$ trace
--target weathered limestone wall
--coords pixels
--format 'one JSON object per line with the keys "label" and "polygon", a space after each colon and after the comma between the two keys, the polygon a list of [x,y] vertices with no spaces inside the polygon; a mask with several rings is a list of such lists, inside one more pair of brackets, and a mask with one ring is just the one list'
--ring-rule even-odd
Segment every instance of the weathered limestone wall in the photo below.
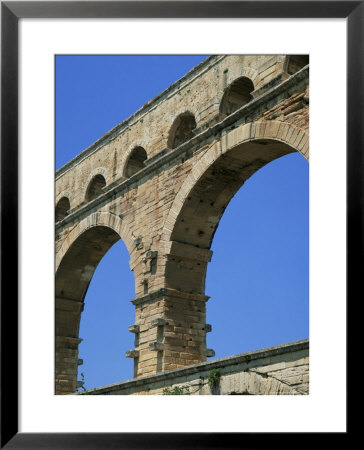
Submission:
{"label": "weathered limestone wall", "polygon": [[[207,363],[203,363],[150,376],[143,377],[133,380],[106,386],[78,393],[82,395],[161,395],[166,387],[170,392],[176,385],[182,388],[191,395],[309,395],[309,344],[308,339],[296,342],[224,358]],[[215,388],[211,389],[208,383],[208,377],[213,369],[220,369],[220,384]]]}
{"label": "weathered limestone wall", "polygon": [[[84,299],[89,283],[99,262],[110,247],[119,239],[123,240],[130,254],[130,267],[135,277],[135,322],[128,328],[135,336],[135,348],[128,351],[126,356],[134,358],[134,375],[138,377],[202,362],[214,355],[213,350],[206,348],[206,334],[211,328],[206,322],[206,306],[205,279],[208,263],[212,258],[211,243],[221,217],[230,200],[247,179],[267,163],[286,154],[296,151],[309,160],[309,111],[308,68],[298,64],[300,60],[285,56],[234,56],[211,56],[59,170],[56,174],[56,206],[61,199],[66,206],[69,199],[70,208],[65,215],[65,207],[60,208],[56,231],[56,393],[73,393],[77,385],[79,326]],[[229,105],[241,100],[245,86],[253,86],[254,90],[245,95],[249,102],[226,113],[223,106],[229,93]],[[125,169],[131,167],[141,167],[134,174]],[[179,128],[188,112],[188,120]],[[191,130],[193,119],[197,126]],[[143,160],[144,149],[148,159]]]}

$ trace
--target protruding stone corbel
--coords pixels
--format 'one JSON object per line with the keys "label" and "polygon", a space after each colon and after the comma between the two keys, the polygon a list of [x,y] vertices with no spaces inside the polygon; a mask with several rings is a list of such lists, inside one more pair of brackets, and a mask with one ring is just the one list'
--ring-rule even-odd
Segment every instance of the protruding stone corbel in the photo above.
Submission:
{"label": "protruding stone corbel", "polygon": [[164,344],[159,342],[153,342],[149,344],[149,350],[156,351],[163,351],[164,349]]}
{"label": "protruding stone corbel", "polygon": [[166,323],[165,319],[161,318],[156,318],[151,321],[151,327],[160,327],[165,325]]}
{"label": "protruding stone corbel", "polygon": [[83,341],[83,340],[84,339],[80,338],[65,336],[56,336],[56,342],[62,342],[64,343],[77,345]]}
{"label": "protruding stone corbel", "polygon": [[215,351],[212,349],[206,349],[206,357],[214,357],[215,355]]}
{"label": "protruding stone corbel", "polygon": [[84,362],[83,359],[78,359],[77,364],[79,365],[83,365]]}
{"label": "protruding stone corbel", "polygon": [[139,351],[137,350],[128,350],[127,352],[126,350],[125,356],[128,358],[134,358],[134,359],[139,357]]}
{"label": "protruding stone corbel", "polygon": [[128,328],[129,332],[133,333],[137,334],[135,333],[139,333],[139,325],[133,324],[134,325],[130,325]]}
{"label": "protruding stone corbel", "polygon": [[146,266],[144,273],[144,275],[151,274],[155,273],[157,260],[158,252],[149,250],[145,253],[143,261]]}
{"label": "protruding stone corbel", "polygon": [[152,259],[157,258],[158,254],[158,252],[156,251],[152,251],[150,250],[146,252],[145,255],[144,259],[147,260],[148,260]]}
{"label": "protruding stone corbel", "polygon": [[138,237],[134,239],[134,244],[136,249],[140,250],[143,249],[144,246],[142,240],[142,236],[138,236]]}
{"label": "protruding stone corbel", "polygon": [[206,333],[211,332],[212,330],[212,325],[210,324],[205,324],[205,327],[204,328]]}

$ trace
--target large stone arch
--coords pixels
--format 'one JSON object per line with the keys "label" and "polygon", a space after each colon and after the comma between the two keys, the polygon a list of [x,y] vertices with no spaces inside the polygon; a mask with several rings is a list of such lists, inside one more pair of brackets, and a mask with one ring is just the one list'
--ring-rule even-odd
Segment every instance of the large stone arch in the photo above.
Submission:
{"label": "large stone arch", "polygon": [[[210,248],[214,234],[226,207],[233,196],[249,177],[265,165],[277,158],[296,151],[300,152],[304,157],[308,157],[308,135],[304,130],[292,125],[277,121],[262,121],[243,125],[222,135],[220,141],[215,143],[206,150],[187,177],[175,198],[164,225],[160,246],[163,251],[159,270],[163,277],[164,291],[165,322],[179,330],[182,336],[186,336],[185,347],[173,336],[166,335],[164,342],[164,368],[171,368],[186,365],[186,361],[204,361],[209,356],[213,356],[214,352],[206,347],[206,333],[212,328],[206,324],[206,308],[205,281],[207,266],[212,254]],[[177,357],[179,351],[181,356]]]}
{"label": "large stone arch", "polygon": [[131,237],[121,219],[110,213],[97,212],[80,222],[69,234],[56,254],[55,299],[56,359],[55,363],[56,377],[56,384],[55,389],[57,394],[66,394],[74,392],[77,387],[78,346],[81,341],[79,334],[80,319],[83,308],[84,300],[91,279],[97,266],[110,247],[120,239],[124,240],[130,255],[131,245]]}
{"label": "large stone arch", "polygon": [[168,252],[168,244],[177,219],[191,191],[198,181],[215,162],[223,155],[245,143],[252,142],[257,142],[260,146],[265,141],[274,140],[282,143],[292,148],[292,151],[298,151],[309,161],[309,136],[306,131],[292,124],[273,120],[271,121],[261,121],[244,124],[237,128],[226,133],[222,137],[221,142],[215,144],[207,149],[202,156],[182,185],[174,200],[171,208],[165,222],[162,234],[162,240],[165,244]]}

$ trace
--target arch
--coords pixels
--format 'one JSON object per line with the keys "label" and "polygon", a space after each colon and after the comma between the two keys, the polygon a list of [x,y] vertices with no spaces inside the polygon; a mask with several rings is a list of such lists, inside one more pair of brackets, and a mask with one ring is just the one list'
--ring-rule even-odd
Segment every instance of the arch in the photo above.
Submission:
{"label": "arch", "polygon": [[[79,356],[84,363],[78,367],[78,380],[83,380],[85,375],[85,388],[89,389],[117,382],[125,381],[133,377],[134,360],[130,358],[123,358],[121,354],[122,350],[133,348],[135,336],[127,329],[134,321],[135,307],[129,300],[135,297],[134,275],[129,266],[129,257],[127,249],[121,238],[106,253],[102,258],[93,275],[86,295],[80,321],[79,335],[83,340],[79,346]],[[98,370],[101,365],[105,370]]]}
{"label": "arch", "polygon": [[190,174],[186,179],[177,194],[171,207],[165,223],[162,235],[162,240],[168,242],[176,219],[184,204],[188,196],[190,191],[196,183],[203,175],[210,166],[222,155],[228,152],[239,145],[252,141],[267,140],[275,140],[286,144],[302,154],[308,161],[309,157],[309,137],[306,131],[294,125],[283,122],[271,120],[273,121],[260,121],[244,124],[237,128],[227,133],[221,137],[221,143],[216,143],[205,152],[198,163],[195,164]]}
{"label": "arch", "polygon": [[[213,324],[214,333],[209,334],[207,340],[208,346],[214,349],[218,358],[245,351],[264,348],[286,342],[296,341],[308,336],[308,183],[309,166],[303,156],[295,151],[272,161],[254,173],[244,185],[234,195],[224,212],[214,235],[211,247],[213,257],[207,267],[206,282],[206,292],[214,299],[207,305],[207,322]],[[244,314],[235,314],[243,308]],[[222,306],[226,312],[221,316]],[[225,281],[218,285],[218,279]]]}
{"label": "arch", "polygon": [[295,73],[304,67],[309,64],[309,55],[288,55],[285,62],[286,72],[291,75]]}
{"label": "arch", "polygon": [[68,197],[64,196],[57,202],[57,204],[55,210],[55,221],[57,222],[61,220],[68,215],[68,211],[70,210],[70,202]]}
{"label": "arch", "polygon": [[70,206],[72,207],[72,195],[70,191],[68,190],[64,190],[62,191],[56,195],[55,203],[58,204],[58,202],[63,198],[61,197],[66,197],[68,198],[70,202]]}
{"label": "arch", "polygon": [[99,174],[96,174],[92,179],[89,184],[87,188],[85,197],[85,201],[88,202],[96,198],[104,192],[103,189],[106,185],[106,181],[103,175]]}
{"label": "arch", "polygon": [[252,82],[256,88],[258,83],[259,77],[259,72],[251,67],[241,66],[238,64],[232,67],[231,66],[226,74],[225,73],[226,77],[225,87],[230,85],[231,84],[236,80],[243,77],[249,78]]}
{"label": "arch", "polygon": [[147,153],[145,149],[141,146],[136,146],[131,152],[126,162],[124,169],[124,176],[128,178],[144,168],[145,166],[145,162],[147,159]]}
{"label": "arch", "polygon": [[193,131],[196,127],[196,122],[195,115],[189,111],[185,111],[177,116],[173,123],[171,128],[169,134],[167,145],[168,148],[172,149],[177,147],[183,143],[191,139],[194,135]]}
{"label": "arch", "polygon": [[[183,184],[174,201],[167,217],[162,235],[166,254],[183,254],[175,250],[175,246],[183,247],[183,253],[193,255],[192,259],[199,259],[199,267],[191,278],[190,267],[184,276],[181,263],[181,258],[167,258],[165,269],[165,282],[167,287],[179,290],[186,290],[203,295],[207,264],[211,256],[209,252],[213,237],[221,217],[229,201],[246,180],[258,170],[269,162],[286,154],[299,151],[307,158],[308,144],[308,136],[305,131],[297,127],[286,123],[275,121],[263,121],[243,125],[238,128],[227,133],[221,137],[221,143],[216,143],[208,149],[195,166]],[[179,267],[178,276],[173,275],[176,271],[175,265]]]}
{"label": "arch", "polygon": [[77,386],[78,345],[81,341],[78,336],[83,303],[90,282],[95,270],[102,258],[114,243],[122,237],[130,253],[130,239],[120,219],[109,213],[94,213],[88,219],[84,219],[69,235],[56,256],[55,290],[56,306],[55,326],[56,330],[56,393],[70,393],[75,391]]}
{"label": "arch", "polygon": [[117,215],[107,212],[96,212],[91,214],[76,225],[68,235],[62,244],[59,250],[56,254],[55,269],[57,271],[64,256],[75,241],[88,230],[94,227],[105,227],[114,230],[124,242],[131,256],[133,249],[133,237],[130,232],[129,228]]}
{"label": "arch", "polygon": [[254,85],[251,79],[247,77],[243,76],[233,81],[227,88],[226,88],[221,101],[220,106],[220,113],[230,115],[238,109],[251,101],[253,97],[252,98],[251,92],[254,91]]}

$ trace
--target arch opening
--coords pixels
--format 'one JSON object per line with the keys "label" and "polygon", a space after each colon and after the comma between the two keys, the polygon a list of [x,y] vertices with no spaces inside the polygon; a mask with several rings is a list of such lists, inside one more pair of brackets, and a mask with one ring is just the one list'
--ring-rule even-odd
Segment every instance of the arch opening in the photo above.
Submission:
{"label": "arch opening", "polygon": [[96,198],[104,192],[103,189],[106,185],[106,181],[104,177],[100,174],[99,174],[94,177],[91,180],[87,189],[85,201],[88,202]]}
{"label": "arch opening", "polygon": [[67,216],[70,209],[70,202],[68,198],[66,197],[62,197],[59,201],[56,206],[55,213],[55,220],[56,222],[60,221],[66,217]]}
{"label": "arch opening", "polygon": [[287,56],[287,73],[291,75],[295,73],[304,67],[309,64],[309,55],[291,55]]}
{"label": "arch opening", "polygon": [[[211,249],[215,234],[223,215],[231,200],[239,192],[245,192],[241,187],[257,172],[261,173],[274,161],[282,159],[285,155],[296,154],[296,149],[286,143],[273,139],[256,139],[239,144],[219,156],[211,163],[206,154],[206,169],[196,178],[197,171],[192,177],[196,180],[193,187],[185,196],[173,225],[169,235],[170,243],[170,251],[166,258],[165,271],[165,287],[179,293],[185,300],[187,310],[190,296],[205,298],[206,279],[208,263],[211,259],[212,254]],[[224,308],[230,302],[226,298],[227,292],[224,287],[234,275],[232,270],[223,277],[218,273],[213,277],[222,291],[221,295]],[[199,320],[199,325],[204,331],[206,320],[206,310],[204,304],[198,308],[200,316],[191,320],[191,324],[186,323],[187,327],[196,326],[195,322]],[[203,358],[215,356],[215,350],[206,347],[211,341],[205,337],[204,341],[200,343],[201,347],[200,351]],[[237,243],[229,253],[236,252],[235,265],[240,265],[239,253],[247,253],[247,247],[241,249]],[[255,276],[256,283],[260,287],[264,274],[264,268],[263,272]],[[246,343],[239,341],[239,348],[233,352],[238,353],[249,350],[242,346]],[[234,242],[240,241],[239,230],[231,233]],[[240,282],[239,293],[244,297],[245,288]],[[306,164],[304,156],[297,153],[298,158]],[[232,306],[232,318],[238,310]],[[230,265],[226,262],[221,270],[225,270]],[[206,292],[210,296],[214,299],[216,293]],[[285,273],[281,270],[280,277],[284,280]],[[257,343],[252,350],[263,347]],[[234,274],[238,281],[242,278],[239,274]],[[237,335],[238,323],[233,331]],[[232,259],[231,255],[227,253],[226,258]],[[213,330],[213,321],[208,318]],[[259,224],[263,229],[263,234],[265,223]],[[221,314],[221,301],[218,315]],[[208,324],[207,332],[212,330]],[[227,356],[220,353],[218,357]]]}
{"label": "arch opening", "polygon": [[222,98],[220,105],[220,113],[227,115],[231,114],[243,106],[251,101],[253,97],[252,97],[251,93],[254,89],[253,82],[249,78],[245,77],[240,77],[231,83],[226,89]]}
{"label": "arch opening", "polygon": [[258,170],[270,162],[280,157],[295,151],[292,147],[282,142],[267,139],[256,141],[251,141],[238,146],[221,156],[211,165],[207,169],[194,186],[187,197],[177,219],[170,240],[181,242],[205,249],[210,248],[213,237],[221,217],[232,197],[244,183],[248,179]]}
{"label": "arch opening", "polygon": [[208,346],[214,349],[218,358],[308,338],[309,311],[308,298],[308,164],[300,154],[292,153],[272,161],[252,176],[231,200],[222,217],[212,242],[213,257],[207,268],[206,283],[206,291],[212,297],[207,307],[207,322],[212,323],[212,331],[207,338]]}
{"label": "arch opening", "polygon": [[77,387],[78,352],[80,321],[84,305],[84,300],[94,273],[101,260],[108,251],[121,238],[117,232],[106,226],[95,226],[83,232],[73,243],[65,254],[60,263],[55,278],[55,294],[56,308],[55,323],[56,345],[56,394],[73,393]]}
{"label": "arch opening", "polygon": [[[209,252],[213,238],[221,218],[231,199],[243,184],[256,172],[270,162],[280,157],[295,151],[290,145],[271,139],[261,139],[256,141],[250,141],[239,145],[221,156],[209,166],[195,184],[186,197],[175,222],[169,240],[189,247],[191,253]],[[205,281],[208,257],[203,261],[199,261],[199,266],[192,271],[188,269],[185,274],[180,268],[182,259],[174,258],[169,260],[165,268],[166,286],[175,289],[205,295]]]}
{"label": "arch opening", "polygon": [[196,121],[194,116],[191,112],[187,112],[178,116],[175,120],[172,126],[170,131],[168,143],[168,147],[172,149],[176,148],[193,137],[195,136],[193,131],[196,127]]}
{"label": "arch opening", "polygon": [[144,148],[140,146],[137,146],[132,152],[128,160],[125,168],[124,175],[128,178],[144,168],[145,166],[145,162],[147,159],[147,154]]}
{"label": "arch opening", "polygon": [[89,389],[127,380],[133,378],[134,366],[134,361],[124,356],[125,351],[134,346],[134,335],[127,329],[132,324],[135,313],[135,308],[129,300],[135,297],[133,276],[128,263],[129,257],[128,252],[122,240],[118,240],[106,253],[95,270],[84,300],[84,309],[81,315],[80,328],[79,333],[83,340],[79,346],[79,356],[82,360],[83,364],[78,367],[78,380],[84,379],[85,384],[81,389]]}

